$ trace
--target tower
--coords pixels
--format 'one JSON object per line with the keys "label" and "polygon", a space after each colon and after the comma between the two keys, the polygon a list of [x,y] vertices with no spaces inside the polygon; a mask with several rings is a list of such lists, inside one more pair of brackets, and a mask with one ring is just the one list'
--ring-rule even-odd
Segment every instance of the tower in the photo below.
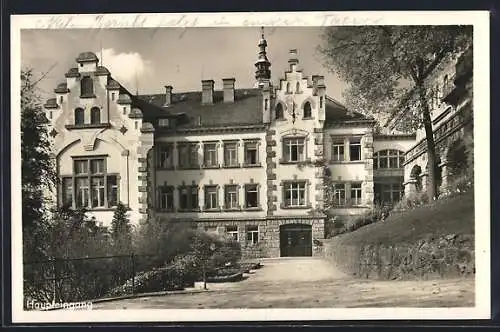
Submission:
{"label": "tower", "polygon": [[258,45],[259,47],[259,52],[258,59],[255,63],[256,70],[255,75],[258,85],[263,85],[264,82],[269,82],[271,77],[271,73],[270,68],[271,64],[268,59],[266,52],[267,42],[264,35],[264,29],[262,26],[261,31],[261,38]]}

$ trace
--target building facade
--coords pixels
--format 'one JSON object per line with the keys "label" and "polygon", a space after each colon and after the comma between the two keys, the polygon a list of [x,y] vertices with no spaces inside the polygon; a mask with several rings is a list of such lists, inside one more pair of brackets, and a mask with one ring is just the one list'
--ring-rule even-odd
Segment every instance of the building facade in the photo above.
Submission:
{"label": "building facade", "polygon": [[334,184],[333,211],[340,216],[360,215],[378,203],[394,203],[403,196],[404,154],[415,142],[415,135],[374,135],[374,119],[346,109],[343,105],[327,95],[324,77],[320,75],[306,75],[301,69],[296,49],[289,52],[288,68],[275,85],[271,80],[271,64],[267,57],[267,42],[262,35],[255,69],[256,86],[249,89],[236,89],[235,78],[222,78],[223,91],[215,91],[213,80],[202,80],[201,91],[174,93],[174,86],[166,85],[164,94],[134,95],[117,82],[93,52],[80,53],[76,59],[77,66],[68,70],[65,81],[60,83],[54,91],[56,96],[46,102],[45,108],[60,184],[54,195],[59,205],[66,204],[74,208],[84,208],[105,225],[109,225],[116,205],[121,202],[128,206],[130,218],[135,224],[153,219],[187,223],[210,232],[225,233],[240,243],[244,254],[249,257],[308,256],[317,254],[319,242],[325,237],[324,192],[324,177],[329,176]]}
{"label": "building facade", "polygon": [[[470,47],[456,59],[450,58],[432,72],[425,83],[431,94],[429,101],[429,106],[431,113],[432,128],[434,135],[436,154],[436,177],[438,194],[446,190],[450,184],[462,177],[471,177],[473,169],[473,153],[469,150],[473,149],[473,58],[473,51]],[[422,127],[416,131],[416,142],[406,150],[405,157],[404,177],[405,193],[409,195],[418,192],[425,191],[428,184],[428,174],[427,149],[425,131]],[[397,121],[394,121],[393,126],[397,125]]]}

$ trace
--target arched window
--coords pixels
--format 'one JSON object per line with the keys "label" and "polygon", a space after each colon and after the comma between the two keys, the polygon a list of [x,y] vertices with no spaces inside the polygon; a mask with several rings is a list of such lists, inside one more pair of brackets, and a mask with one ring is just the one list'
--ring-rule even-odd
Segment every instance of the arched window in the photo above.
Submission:
{"label": "arched window", "polygon": [[301,93],[300,87],[300,83],[298,81],[296,84],[296,93]]}
{"label": "arched window", "polygon": [[385,169],[390,168],[388,169],[404,168],[404,152],[397,150],[382,150],[374,154],[374,169]]}
{"label": "arched window", "polygon": [[81,108],[76,108],[74,112],[75,121],[75,125],[83,125],[84,123],[84,110]]}
{"label": "arched window", "polygon": [[91,110],[91,124],[97,124],[101,123],[100,114],[100,109],[97,107],[93,107]]}
{"label": "arched window", "polygon": [[312,111],[310,102],[306,102],[304,105],[304,110],[303,117],[306,118],[311,118],[312,116]]}
{"label": "arched window", "polygon": [[80,83],[81,85],[81,96],[83,97],[87,97],[95,95],[94,94],[92,77],[91,79],[89,76],[86,76],[82,78]]}
{"label": "arched window", "polygon": [[292,93],[291,86],[289,82],[288,81],[286,88],[286,92],[288,93]]}
{"label": "arched window", "polygon": [[278,119],[282,119],[284,117],[283,110],[283,105],[280,103],[278,103],[275,109],[275,118]]}

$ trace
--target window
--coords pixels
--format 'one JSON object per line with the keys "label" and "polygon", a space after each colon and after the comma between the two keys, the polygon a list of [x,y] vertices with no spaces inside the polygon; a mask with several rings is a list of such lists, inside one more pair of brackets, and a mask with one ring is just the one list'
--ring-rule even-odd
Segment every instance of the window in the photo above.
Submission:
{"label": "window", "polygon": [[115,93],[113,93],[115,92],[111,93],[111,98],[113,102],[115,99]]}
{"label": "window", "polygon": [[238,242],[238,227],[236,226],[226,226],[226,232],[230,238],[234,241]]}
{"label": "window", "polygon": [[171,186],[164,186],[159,188],[159,207],[161,210],[172,211],[174,210],[173,195],[174,188]]}
{"label": "window", "polygon": [[296,93],[301,93],[300,84],[298,81],[296,84]]}
{"label": "window", "polygon": [[299,182],[288,182],[284,184],[284,207],[301,207],[306,206],[305,187],[306,185],[304,181]]}
{"label": "window", "polygon": [[225,142],[224,145],[224,165],[228,167],[231,167],[238,166],[238,143],[236,142]]}
{"label": "window", "polygon": [[290,83],[288,82],[286,86],[286,91],[288,94],[292,93],[292,91]]}
{"label": "window", "polygon": [[248,208],[254,208],[258,207],[258,186],[255,184],[248,184],[250,185],[245,185],[245,207]]}
{"label": "window", "polygon": [[323,106],[323,96],[320,96],[320,102],[319,107],[322,108]]}
{"label": "window", "polygon": [[91,124],[97,124],[101,123],[100,114],[100,109],[97,107],[92,107],[91,112]]}
{"label": "window", "polygon": [[344,141],[340,139],[334,139],[333,143],[332,144],[332,160],[335,161],[344,161]]}
{"label": "window", "polygon": [[198,152],[198,147],[196,143],[188,144],[190,143],[186,144],[179,144],[178,147],[179,167],[182,168],[186,168],[199,167]]}
{"label": "window", "polygon": [[361,160],[361,138],[350,138],[349,141],[349,146],[350,160],[353,161],[357,161]]}
{"label": "window", "polygon": [[63,96],[60,96],[60,104],[62,104],[64,100]]}
{"label": "window", "polygon": [[381,203],[387,203],[392,204],[398,202],[403,197],[404,193],[404,188],[402,183],[397,183],[383,183],[375,185],[375,192],[378,199]]}
{"label": "window", "polygon": [[157,167],[161,169],[165,169],[172,168],[173,166],[173,145],[171,144],[167,144],[165,145],[160,145],[158,151],[158,163]]}
{"label": "window", "polygon": [[91,158],[85,159],[79,158],[73,160],[73,174],[70,176],[63,176],[61,183],[61,193],[60,197],[62,205],[66,205],[73,208],[107,208],[116,206],[118,203],[118,176],[115,174],[108,174],[106,170],[105,158]]}
{"label": "window", "polygon": [[266,110],[267,112],[269,100],[266,98],[264,101],[264,110]]}
{"label": "window", "polygon": [[395,169],[404,167],[404,152],[397,150],[382,150],[374,154],[374,169]]}
{"label": "window", "polygon": [[218,165],[217,158],[217,144],[215,143],[205,143],[204,146],[204,166],[207,167],[215,167]]}
{"label": "window", "polygon": [[49,114],[49,119],[52,119],[53,117],[52,111],[50,111]]}
{"label": "window", "polygon": [[205,186],[205,209],[210,210],[216,209],[219,207],[218,203],[217,186]]}
{"label": "window", "polygon": [[306,102],[304,105],[304,113],[303,117],[306,118],[310,118],[312,117],[312,113],[311,104],[310,102]]}
{"label": "window", "polygon": [[345,184],[341,183],[339,184],[334,184],[333,192],[334,204],[336,206],[345,206],[346,204],[346,195]]}
{"label": "window", "polygon": [[238,186],[236,185],[226,185],[225,188],[225,208],[228,209],[235,209],[239,208],[238,201]]}
{"label": "window", "polygon": [[126,115],[126,107],[123,107],[123,114]]}
{"label": "window", "polygon": [[257,225],[250,225],[252,226],[247,226],[246,235],[247,233],[247,244],[253,244],[251,245],[257,244],[259,240],[259,236],[258,227]]}
{"label": "window", "polygon": [[245,142],[244,146],[245,158],[245,165],[258,165],[259,162],[258,157],[258,142]]}
{"label": "window", "polygon": [[75,125],[83,125],[85,121],[84,118],[84,109],[82,108],[76,108],[74,112],[75,120]]}
{"label": "window", "polygon": [[198,196],[198,187],[193,185],[194,186],[184,186],[180,188],[179,193],[179,206],[180,210],[187,211],[192,211],[197,210],[199,209]]}
{"label": "window", "polygon": [[170,125],[170,119],[159,119],[158,122],[159,127],[169,127]]}
{"label": "window", "polygon": [[359,206],[362,205],[362,194],[361,183],[352,183],[351,186],[351,205],[355,206]]}
{"label": "window", "polygon": [[278,103],[276,106],[275,111],[275,118],[278,119],[283,119],[284,117],[283,107],[282,103]]}
{"label": "window", "polygon": [[93,83],[92,78],[88,76],[84,76],[81,80],[80,82],[81,88],[81,97],[92,97],[94,96]]}
{"label": "window", "polygon": [[283,150],[283,157],[285,162],[296,162],[305,160],[305,138],[288,138],[284,139]]}

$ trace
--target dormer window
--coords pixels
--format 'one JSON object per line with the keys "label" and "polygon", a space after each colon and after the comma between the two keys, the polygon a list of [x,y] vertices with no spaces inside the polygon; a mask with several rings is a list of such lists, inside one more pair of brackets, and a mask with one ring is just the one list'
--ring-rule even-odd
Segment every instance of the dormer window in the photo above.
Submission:
{"label": "dormer window", "polygon": [[159,127],[168,127],[170,126],[170,122],[168,118],[164,119],[159,119],[158,122]]}
{"label": "dormer window", "polygon": [[81,108],[76,108],[74,112],[75,124],[76,125],[83,125],[84,123],[84,110]]}
{"label": "dormer window", "polygon": [[303,117],[306,118],[311,118],[312,116],[312,111],[310,102],[306,102],[304,105],[304,110]]}
{"label": "dormer window", "polygon": [[91,110],[91,124],[97,124],[101,123],[100,114],[100,109],[97,107],[93,107]]}
{"label": "dormer window", "polygon": [[93,83],[92,78],[88,76],[84,76],[81,80],[80,84],[81,86],[81,97],[90,97],[94,96]]}

